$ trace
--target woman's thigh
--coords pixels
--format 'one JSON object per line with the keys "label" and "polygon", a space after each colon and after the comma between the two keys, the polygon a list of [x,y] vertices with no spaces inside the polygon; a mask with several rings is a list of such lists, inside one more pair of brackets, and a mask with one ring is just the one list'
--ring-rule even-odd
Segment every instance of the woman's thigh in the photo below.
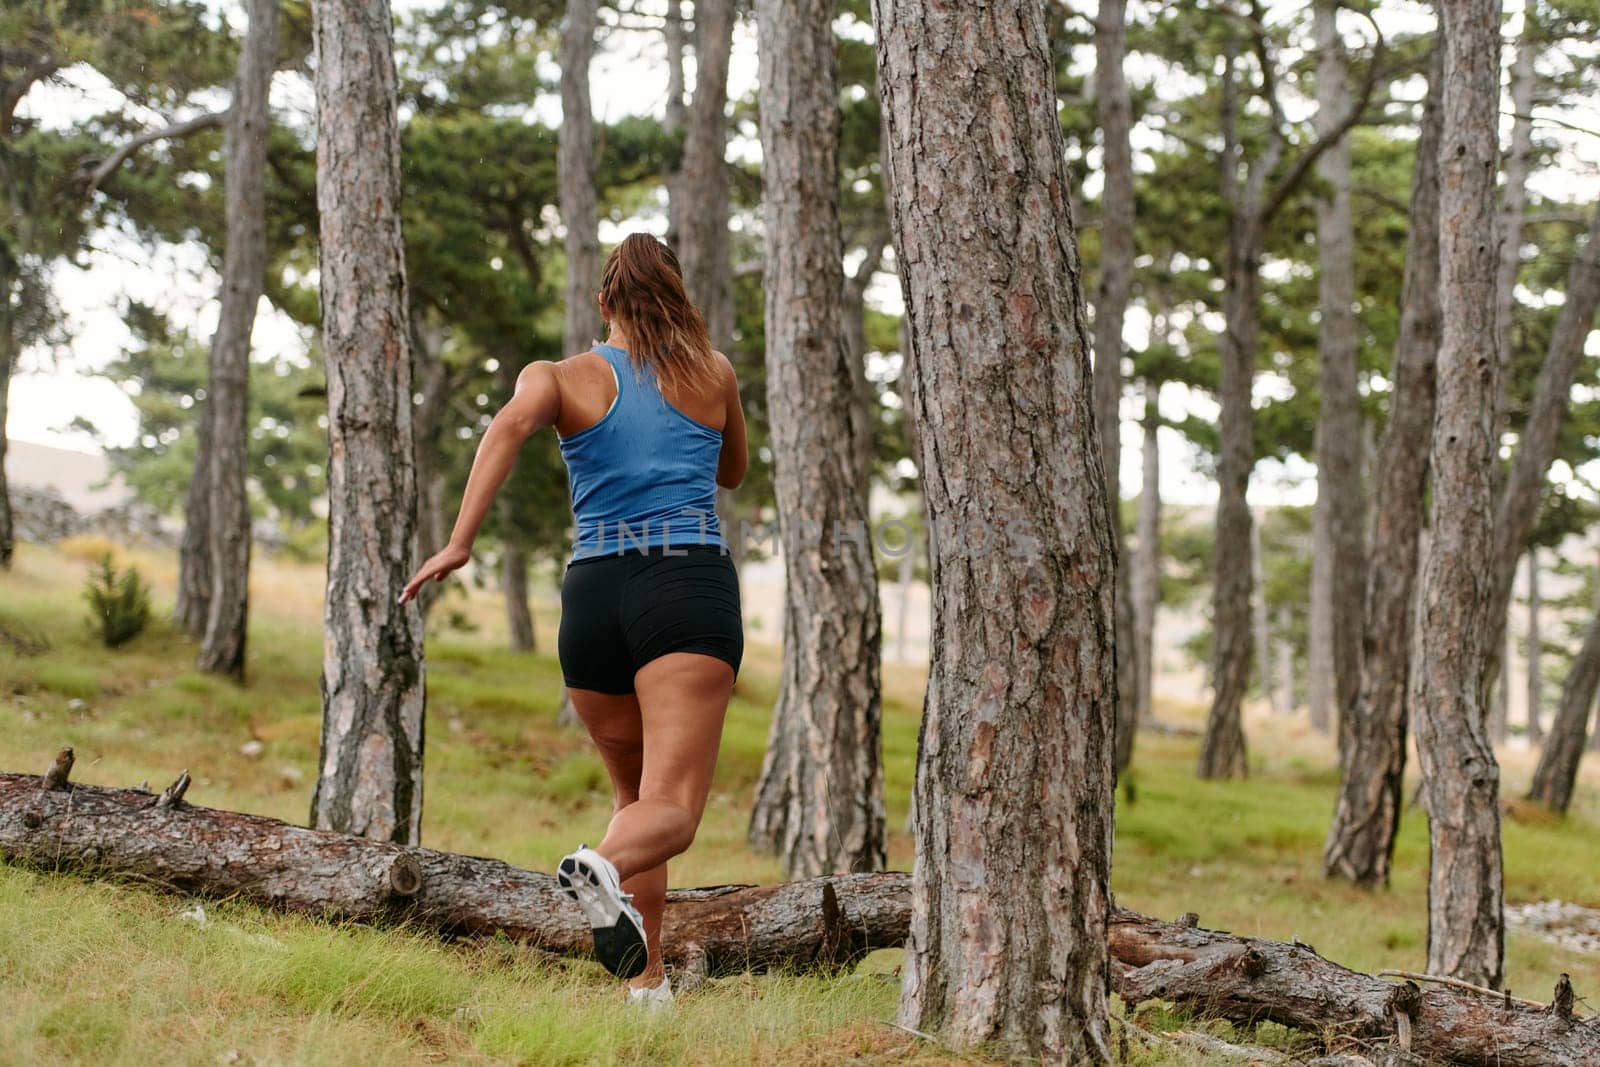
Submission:
{"label": "woman's thigh", "polygon": [[734,670],[726,661],[710,655],[682,652],[663,655],[642,666],[634,677],[642,730],[643,763],[639,780],[639,798],[672,802],[686,809],[698,824],[705,806],[718,755],[725,716],[734,681]]}

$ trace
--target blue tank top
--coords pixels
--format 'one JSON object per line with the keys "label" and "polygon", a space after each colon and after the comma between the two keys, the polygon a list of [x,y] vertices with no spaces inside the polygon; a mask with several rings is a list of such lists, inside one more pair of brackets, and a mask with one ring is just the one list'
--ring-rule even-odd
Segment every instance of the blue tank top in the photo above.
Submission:
{"label": "blue tank top", "polygon": [[723,440],[721,432],[687,416],[664,400],[649,367],[635,368],[626,350],[605,343],[593,349],[608,361],[617,379],[617,398],[598,422],[558,442],[568,470],[576,528],[573,560],[664,546],[724,545],[716,511],[716,474]]}

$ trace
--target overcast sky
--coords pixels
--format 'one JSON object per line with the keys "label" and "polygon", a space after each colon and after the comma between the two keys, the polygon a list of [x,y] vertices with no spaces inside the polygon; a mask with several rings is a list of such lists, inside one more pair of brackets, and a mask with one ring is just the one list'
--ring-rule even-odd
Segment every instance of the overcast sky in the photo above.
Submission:
{"label": "overcast sky", "polygon": [[[65,353],[27,352],[12,383],[7,434],[16,439],[93,451],[93,440],[67,428],[75,416],[87,417],[117,443],[130,442],[136,430],[133,407],[119,385],[93,374],[129,342],[119,309],[130,298],[153,304],[200,337],[208,337],[215,326],[217,279],[198,246],[166,246],[152,253],[125,233],[105,232],[98,237],[87,271],[68,266],[58,272],[57,289],[72,341]],[[658,34],[617,28],[604,34],[591,77],[596,116],[605,121],[636,113],[660,114],[666,97],[666,62]],[[1595,202],[1600,186],[1600,137],[1542,124],[1539,135],[1561,142],[1560,165],[1540,175],[1536,191]],[[52,125],[67,125],[121,103],[120,97],[97,75],[78,69],[67,72],[64,85],[34,90],[22,109]],[[1207,503],[1215,500],[1215,483],[1194,469],[1195,450],[1174,431],[1162,430],[1162,496],[1173,503]],[[1288,468],[1269,460],[1258,465],[1250,490],[1253,503],[1309,503],[1315,496],[1314,467],[1294,460]],[[253,338],[258,358],[303,354],[308,340],[303,330],[263,302]],[[310,127],[314,114],[310,85],[297,75],[280,74],[273,85],[273,104],[278,120]],[[1124,407],[1122,484],[1127,495],[1139,486],[1142,399],[1129,394]],[[738,99],[756,89],[757,61],[753,27],[741,23],[730,69],[730,95]],[[1217,408],[1209,395],[1169,384],[1160,397],[1163,415],[1176,420],[1192,413],[1213,418]],[[1600,109],[1587,99],[1539,112],[1588,129],[1600,129]],[[1391,34],[1428,25],[1424,7],[1411,4],[1384,13],[1384,30]],[[900,309],[899,288],[892,274],[880,275],[868,299],[888,311]],[[1149,322],[1136,307],[1129,312],[1128,341],[1137,347],[1146,343]],[[1085,193],[1098,192],[1098,152],[1091,152],[1084,174]],[[538,115],[553,123],[559,120],[559,99],[551,94],[536,104]],[[736,156],[758,158],[759,145],[745,138],[730,146]],[[1148,82],[1158,71],[1136,61],[1129,68],[1131,80]],[[1281,385],[1264,374],[1257,388],[1258,399],[1272,395]],[[235,26],[244,23],[239,5],[216,5]],[[417,0],[396,0],[400,13],[426,6]],[[601,233],[606,242],[619,240],[624,228],[609,228]],[[664,221],[653,218],[638,225],[661,231]],[[1345,24],[1350,34],[1362,32],[1359,18]],[[1599,334],[1590,336],[1590,352],[1600,351]],[[145,116],[154,125],[177,116]],[[1156,135],[1137,129],[1137,143]],[[1274,6],[1285,14],[1291,9],[1282,0]],[[1089,52],[1079,62],[1093,63]]]}

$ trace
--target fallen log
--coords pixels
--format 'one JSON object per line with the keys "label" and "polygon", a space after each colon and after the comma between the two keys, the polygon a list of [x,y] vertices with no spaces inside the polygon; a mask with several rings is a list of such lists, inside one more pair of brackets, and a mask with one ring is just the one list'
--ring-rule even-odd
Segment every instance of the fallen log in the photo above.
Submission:
{"label": "fallen log", "polygon": [[[498,935],[562,955],[587,955],[592,949],[588,928],[552,877],[493,860],[312,830],[269,818],[190,805],[187,772],[162,793],[71,784],[72,752],[64,750],[46,776],[0,773],[0,859],[50,870],[84,870],[208,897],[235,897],[274,908],[342,920],[407,924],[449,936]],[[1326,960],[1309,947],[1201,929],[1192,915],[1172,924],[1118,909],[1108,927],[1114,989],[1130,1007],[1157,999],[1246,1026],[1269,1020],[1317,1035],[1332,1052],[1398,1049],[1403,1056],[1502,1067],[1600,1064],[1600,1022],[1574,1015],[1572,986],[1563,977],[1551,1006],[1444,986],[1427,988],[1352,971]],[[825,877],[767,886],[722,886],[669,892],[662,936],[668,961],[687,982],[749,970],[839,968],[875,949],[903,945],[910,921],[910,875],[888,872]]]}
{"label": "fallen log", "polygon": [[1109,926],[1114,988],[1129,1005],[1157,999],[1245,1025],[1268,1021],[1320,1035],[1330,1047],[1393,1045],[1420,1058],[1487,1067],[1592,1067],[1600,1062],[1600,1026],[1594,1017],[1578,1018],[1573,1014],[1571,985],[1563,974],[1550,1007],[1536,1005],[1501,994],[1487,995],[1446,985],[1423,988],[1410,981],[1400,984],[1347,969],[1320,956],[1310,945],[1285,943],[1202,929],[1192,919],[1171,924],[1119,909]]}
{"label": "fallen log", "polygon": [[[403,922],[450,935],[502,935],[556,954],[586,954],[592,950],[591,933],[553,877],[487,859],[303,828],[265,817],[191,805],[182,798],[190,782],[187,772],[160,794],[69,783],[72,755],[68,748],[44,777],[0,773],[0,856],[38,868],[89,870],[203,896],[239,898],[276,909],[358,922]],[[673,891],[668,896],[663,932],[666,960],[688,982],[747,970],[836,968],[849,965],[874,949],[902,944],[909,921],[909,875],[886,873],[833,876],[767,886],[734,885]]]}

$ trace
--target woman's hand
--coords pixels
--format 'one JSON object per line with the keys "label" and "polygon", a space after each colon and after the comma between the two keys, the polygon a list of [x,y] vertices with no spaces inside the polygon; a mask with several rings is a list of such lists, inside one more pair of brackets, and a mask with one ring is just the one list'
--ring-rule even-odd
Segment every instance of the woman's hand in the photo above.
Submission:
{"label": "woman's hand", "polygon": [[425,562],[414,577],[409,581],[399,598],[399,604],[414,600],[421,586],[430,580],[441,581],[451,573],[466,564],[470,559],[470,551],[451,544]]}

